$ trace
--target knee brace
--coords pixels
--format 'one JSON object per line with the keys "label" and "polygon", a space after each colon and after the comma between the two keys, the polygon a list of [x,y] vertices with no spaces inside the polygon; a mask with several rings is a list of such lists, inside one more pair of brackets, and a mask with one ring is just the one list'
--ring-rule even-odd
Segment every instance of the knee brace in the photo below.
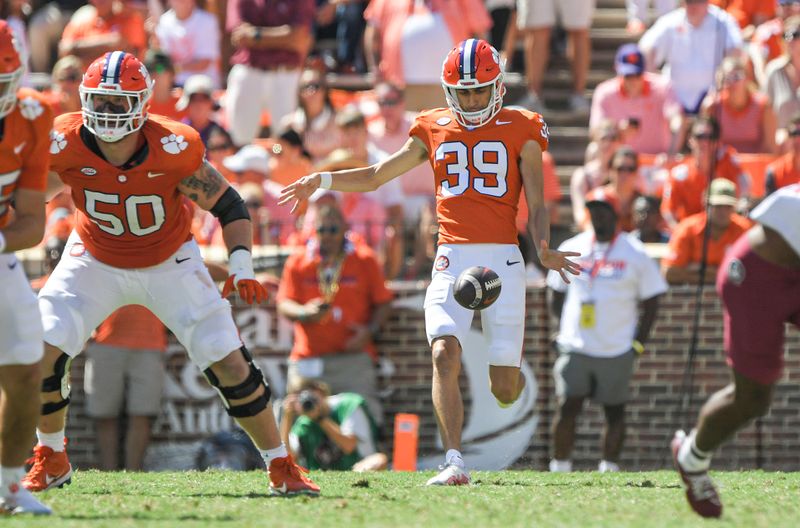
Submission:
{"label": "knee brace", "polygon": [[[217,391],[220,395],[228,415],[235,418],[251,417],[257,415],[267,407],[271,396],[271,390],[263,375],[262,371],[256,366],[251,355],[243,345],[240,350],[249,367],[249,373],[247,378],[236,386],[222,387],[217,377],[212,371],[210,367],[203,372],[207,380]],[[236,405],[231,405],[230,400],[244,399],[256,392],[263,384],[264,390],[262,395],[247,403]]]}
{"label": "knee brace", "polygon": [[70,398],[71,388],[69,384],[69,374],[72,358],[63,352],[54,363],[54,374],[42,380],[42,392],[46,393],[51,392],[59,391],[62,399],[61,401],[44,403],[42,406],[41,414],[46,415],[54,413],[67,406],[70,402]]}

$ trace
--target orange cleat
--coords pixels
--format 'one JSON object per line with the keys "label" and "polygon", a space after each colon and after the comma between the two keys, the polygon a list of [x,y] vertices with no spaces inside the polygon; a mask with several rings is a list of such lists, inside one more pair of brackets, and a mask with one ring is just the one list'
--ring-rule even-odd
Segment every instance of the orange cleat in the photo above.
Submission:
{"label": "orange cleat", "polygon": [[320,489],[313,481],[306,476],[308,470],[296,464],[291,454],[286,457],[278,458],[271,461],[268,471],[270,482],[270,490],[273,495],[290,496],[301,494],[312,495],[319,495]]}
{"label": "orange cleat", "polygon": [[27,463],[33,465],[21,482],[23,487],[30,491],[36,492],[63,486],[70,483],[73,472],[72,468],[67,456],[66,449],[61,452],[55,452],[49,447],[38,445],[34,448],[34,456],[27,460]]}

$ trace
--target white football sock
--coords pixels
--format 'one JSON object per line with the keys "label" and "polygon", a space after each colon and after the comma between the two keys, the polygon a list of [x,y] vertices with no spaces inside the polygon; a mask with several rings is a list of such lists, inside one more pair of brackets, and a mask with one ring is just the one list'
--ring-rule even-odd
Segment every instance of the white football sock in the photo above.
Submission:
{"label": "white football sock", "polygon": [[572,472],[572,460],[563,460],[551,459],[549,464],[549,468],[550,472]]}
{"label": "white football sock", "polygon": [[449,449],[446,453],[445,460],[445,465],[455,465],[461,468],[465,468],[465,464],[461,452],[457,450],[453,449]]}
{"label": "white football sock", "polygon": [[678,454],[678,462],[685,471],[690,472],[699,472],[706,471],[710,468],[711,454],[713,453],[703,451],[697,448],[695,441],[696,432],[694,429],[681,445]]}
{"label": "white football sock", "polygon": [[600,460],[598,467],[598,472],[619,472],[620,468],[617,463],[605,460]]}
{"label": "white football sock", "polygon": [[288,452],[285,445],[282,443],[278,447],[271,449],[263,450],[259,450],[260,453],[268,469],[269,468],[271,461],[278,458],[283,458],[288,456]]}
{"label": "white football sock", "polygon": [[38,441],[38,445],[49,447],[55,452],[63,452],[64,450],[65,431],[63,429],[54,433],[43,433],[37,429],[36,433]]}
{"label": "white football sock", "polygon": [[21,487],[21,479],[25,476],[25,471],[24,467],[14,467],[0,466],[0,496],[4,497],[8,497],[16,493],[16,491]]}

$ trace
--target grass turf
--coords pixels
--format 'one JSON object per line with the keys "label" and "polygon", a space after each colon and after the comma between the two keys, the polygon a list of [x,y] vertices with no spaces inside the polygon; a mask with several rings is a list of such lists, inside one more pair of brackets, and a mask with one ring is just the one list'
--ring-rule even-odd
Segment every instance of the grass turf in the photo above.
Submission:
{"label": "grass turf", "polygon": [[366,474],[315,472],[314,477],[323,489],[323,496],[290,498],[268,497],[266,477],[261,472],[112,473],[80,470],[70,486],[40,494],[41,499],[55,510],[55,516],[38,518],[21,516],[0,519],[0,527],[72,527],[185,526],[276,527],[435,526],[506,527],[519,526],[606,526],[610,527],[695,526],[761,526],[770,528],[800,526],[800,473],[742,472],[722,472],[713,474],[721,490],[724,508],[722,521],[704,521],[690,511],[674,471],[606,474],[591,473],[553,474],[532,471],[474,472],[472,487],[426,488],[423,483],[434,473],[388,473]]}

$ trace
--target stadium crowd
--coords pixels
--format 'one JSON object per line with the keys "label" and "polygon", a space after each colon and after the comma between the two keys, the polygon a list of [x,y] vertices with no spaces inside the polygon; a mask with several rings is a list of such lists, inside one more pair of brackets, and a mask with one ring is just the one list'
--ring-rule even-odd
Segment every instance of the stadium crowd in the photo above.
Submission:
{"label": "stadium crowd", "polygon": [[[317,192],[306,209],[293,212],[277,203],[280,189],[307,173],[359,167],[381,161],[405,143],[415,110],[445,106],[440,80],[442,58],[455,43],[472,36],[489,38],[511,70],[524,73],[526,91],[515,104],[548,115],[543,84],[554,29],[560,19],[571,50],[573,80],[567,108],[586,117],[591,141],[562,193],[553,156],[544,153],[545,198],[552,220],[559,223],[559,206],[571,206],[571,233],[591,230],[590,193],[599,189],[613,201],[617,227],[644,242],[667,245],[661,271],[669,283],[698,283],[705,226],[711,224],[704,281],[711,283],[727,249],[751,224],[747,214],[767,195],[800,179],[800,1],[692,0],[655,2],[658,16],[649,25],[648,2],[628,0],[627,31],[633,41],[620,47],[614,60],[615,76],[601,82],[587,99],[593,0],[539,2],[530,0],[104,0],[50,2],[17,0],[3,2],[0,12],[18,35],[31,73],[24,81],[42,90],[57,115],[81,110],[78,87],[87,64],[106,51],[125,50],[140,58],[156,82],[148,112],[170,117],[196,128],[207,149],[207,160],[242,194],[254,223],[254,245],[278,245],[299,250],[285,268],[278,297],[280,313],[295,323],[297,342],[290,358],[290,390],[299,393],[311,377],[325,382],[317,399],[337,393],[361,392],[370,423],[382,421],[374,377],[350,382],[337,369],[375,360],[374,344],[391,294],[383,279],[418,279],[428,274],[437,250],[432,168],[426,163],[370,193]],[[104,348],[146,349],[156,371],[160,368],[161,339],[134,344],[130,339],[110,339],[112,320],[98,331],[91,364],[99,369]],[[197,208],[192,231],[200,246],[225,247],[216,217]],[[43,248],[63,230],[74,207],[66,191],[48,204],[48,231]],[[92,409],[110,442],[115,439],[123,394]],[[332,241],[348,248],[349,265],[369,270],[356,274],[339,260],[317,261],[306,250],[326,247]],[[322,300],[304,289],[303,275],[324,275],[334,276],[337,288]],[[129,414],[149,421],[156,404],[128,401]],[[517,223],[523,248],[533,244],[526,230],[527,206],[522,199]],[[133,440],[128,467],[141,467],[142,440]],[[338,289],[339,274],[353,274],[366,282]],[[343,317],[333,297],[348,294],[347,309],[357,313]],[[287,415],[302,414],[303,407],[289,403]],[[522,43],[523,61],[515,60],[518,39]],[[349,89],[346,81],[353,79],[366,90]],[[645,291],[661,292],[660,284],[651,284]],[[119,464],[110,454],[105,467]],[[161,388],[145,390],[151,398]]]}

